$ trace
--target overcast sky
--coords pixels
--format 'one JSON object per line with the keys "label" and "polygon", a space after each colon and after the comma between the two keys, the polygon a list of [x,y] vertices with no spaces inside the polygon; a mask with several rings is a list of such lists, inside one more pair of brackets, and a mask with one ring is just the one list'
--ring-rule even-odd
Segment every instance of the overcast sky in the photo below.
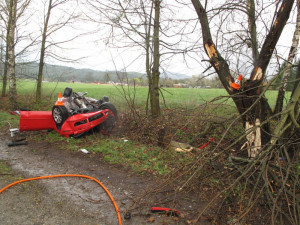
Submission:
{"label": "overcast sky", "polygon": [[[79,62],[67,64],[48,57],[46,59],[47,63],[73,66],[79,68],[89,68],[99,70],[124,70],[145,73],[145,59],[140,56],[144,54],[143,49],[134,47],[128,48],[114,48],[104,43],[107,34],[105,28],[98,24],[94,24],[91,22],[83,21],[72,24],[72,28],[66,27],[53,34],[49,40],[56,42],[69,39],[78,33],[95,31],[97,26],[98,31],[84,35],[68,43],[62,45],[63,49],[52,47],[48,49],[58,55],[73,59],[82,58]],[[161,58],[164,60],[161,64],[163,69],[171,72],[189,75],[198,75],[206,68],[206,64],[200,61],[208,58],[203,51],[201,36],[200,24],[194,20],[190,28],[195,30],[187,37],[183,39],[182,43],[186,45],[197,42],[201,50],[200,54],[191,54],[192,57],[186,57],[186,62],[181,55],[177,55],[170,58]],[[23,32],[29,32],[29,30],[34,30],[34,36],[38,34],[41,28],[41,22],[43,18],[43,11],[44,7],[42,3],[48,1],[44,0],[33,0],[34,4],[31,5],[30,11],[31,22],[20,29],[19,34]],[[292,37],[295,27],[295,23],[286,25],[277,47],[277,51],[282,57],[286,58],[292,41]],[[172,16],[180,19],[196,19],[196,14],[192,6],[188,7],[177,6],[175,1],[166,0],[163,2],[172,2]],[[54,10],[51,19],[52,24],[56,23],[66,12],[72,12],[80,9],[86,10],[85,6],[78,7],[76,4],[71,4],[66,7],[58,8]],[[37,45],[34,53],[27,57],[32,60],[38,60],[39,56],[39,46]],[[247,64],[247,58],[240,57],[240,68]],[[220,4],[222,1],[211,0],[210,7]],[[263,23],[257,23],[258,31],[265,29]],[[291,16],[290,21],[295,21],[296,16],[295,9]],[[210,25],[212,27],[218,23],[217,17]],[[274,6],[269,8],[270,12],[274,11]],[[20,43],[18,48],[21,49],[24,44]],[[213,28],[213,33],[216,33],[216,29]],[[169,13],[165,8],[165,14]],[[249,72],[244,68],[245,73]]]}

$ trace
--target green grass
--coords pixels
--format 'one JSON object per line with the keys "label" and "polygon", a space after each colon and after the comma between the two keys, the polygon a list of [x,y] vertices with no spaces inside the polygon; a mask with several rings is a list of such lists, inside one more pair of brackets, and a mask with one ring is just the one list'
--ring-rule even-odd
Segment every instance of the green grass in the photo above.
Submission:
{"label": "green grass", "polygon": [[18,127],[19,121],[19,117],[17,116],[15,116],[7,112],[0,111],[0,128],[4,128],[5,127],[10,128],[14,128]]}
{"label": "green grass", "polygon": [[0,174],[7,174],[11,173],[11,169],[3,162],[0,161]]}
{"label": "green grass", "polygon": [[100,142],[100,144],[88,149],[94,153],[101,153],[103,156],[105,161],[115,164],[120,164],[133,170],[142,173],[147,172],[151,172],[154,174],[159,174],[161,175],[170,172],[170,169],[166,163],[166,159],[170,160],[171,155],[166,154],[166,150],[156,147],[147,147],[144,145],[136,143],[133,141],[129,141],[121,139],[116,140],[110,139],[105,139]]}
{"label": "green grass", "polygon": [[[88,96],[98,99],[101,98],[105,95],[110,97],[111,102],[118,106],[119,109],[126,109],[126,104],[125,97],[128,98],[135,99],[135,103],[139,106],[144,107],[147,101],[148,89],[147,87],[126,87],[107,85],[102,85],[82,83],[67,83],[63,82],[59,83],[49,82],[44,82],[42,87],[43,93],[43,100],[51,106],[56,101],[58,92],[63,92],[66,87],[70,87],[77,92],[88,92]],[[163,88],[162,90],[161,103],[163,108],[163,101],[165,101],[167,106],[172,108],[175,107],[191,108],[196,107],[219,96],[228,96],[227,92],[223,89],[204,89],[182,88]],[[19,80],[17,84],[18,94],[22,96],[26,96],[27,99],[34,99],[36,87],[35,81],[29,80]],[[270,90],[265,93],[272,108],[275,104],[277,95],[277,91]],[[232,99],[226,97],[218,101],[218,103],[222,102],[226,104],[233,105]],[[290,93],[289,91],[286,95],[286,99],[289,99]],[[35,105],[34,109],[39,109],[40,105]],[[0,82],[0,92],[2,87]],[[29,104],[25,101],[24,103]]]}
{"label": "green grass", "polygon": [[[37,134],[32,135],[33,140],[40,141],[47,141],[51,143],[56,143],[64,148],[73,151],[77,151],[81,148],[85,148],[93,154],[100,154],[105,161],[114,164],[120,164],[140,173],[150,172],[154,174],[164,174],[169,172],[191,159],[185,155],[177,154],[172,151],[150,146],[143,145],[132,141],[125,142],[121,139],[105,138],[99,134],[93,135],[78,139],[68,138],[67,139],[54,132]],[[63,92],[65,87],[70,87],[77,92],[88,92],[88,96],[99,99],[105,95],[110,96],[110,101],[115,105],[119,111],[126,112],[128,108],[124,99],[124,92],[128,98],[128,95],[135,96],[136,104],[141,107],[145,107],[148,91],[147,87],[124,87],[116,86],[76,83],[43,83],[44,102],[39,105],[32,103],[34,98],[35,88],[35,82],[28,80],[20,80],[17,85],[20,98],[20,106],[37,110],[51,110],[52,105],[56,101],[58,92]],[[202,108],[208,120],[216,117],[216,116],[223,117],[229,116],[237,112],[231,99],[226,97],[219,100],[210,105],[205,105],[205,103],[219,96],[227,96],[225,89],[200,89],[178,88],[167,88],[162,90],[164,99],[168,107],[173,108],[196,108],[203,104]],[[11,127],[18,127],[18,117],[10,114],[6,111],[0,111],[0,128]],[[187,135],[184,130],[179,130],[175,136],[183,141],[188,142],[194,138]],[[277,91],[268,91],[266,95],[271,106],[274,106],[277,95]],[[201,133],[201,127],[196,131]],[[210,136],[218,136],[211,133]],[[291,94],[287,93],[286,98]],[[240,132],[237,128],[236,132]]]}
{"label": "green grass", "polygon": [[[79,139],[69,138],[64,138],[54,131],[49,133],[36,133],[31,136],[31,140],[40,142],[45,141],[52,143],[71,151],[78,151],[83,148],[89,151],[92,155],[96,154],[101,156],[105,161],[111,164],[116,164],[124,166],[125,168],[129,168],[138,173],[151,173],[155,175],[161,175],[170,172],[172,168],[176,168],[186,161],[185,157],[168,150],[162,149],[158,147],[148,146],[132,141],[127,141],[124,139],[108,138],[99,134],[92,134]],[[179,156],[183,160],[178,160]]]}
{"label": "green grass", "polygon": [[[2,184],[2,185],[7,184],[7,185],[12,182],[14,182],[18,180],[22,179],[22,177],[18,175],[14,174],[14,173],[7,163],[2,161],[0,161],[0,173],[1,175],[0,180]],[[22,187],[26,188],[27,186],[27,184],[22,184]],[[1,188],[3,188],[2,186]]]}

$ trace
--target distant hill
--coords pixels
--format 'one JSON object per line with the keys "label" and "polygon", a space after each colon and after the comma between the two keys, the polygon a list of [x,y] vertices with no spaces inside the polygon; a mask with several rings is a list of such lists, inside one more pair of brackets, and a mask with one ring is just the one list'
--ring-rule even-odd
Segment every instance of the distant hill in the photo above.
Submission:
{"label": "distant hill", "polygon": [[[131,72],[123,73],[125,72],[107,71],[103,71],[88,69],[78,69],[71,67],[55,65],[45,64],[43,74],[43,79],[49,81],[65,81],[88,82],[105,82],[112,81],[117,82],[121,80],[127,79],[138,78],[145,76],[144,74],[135,72]],[[17,64],[16,69],[16,73],[18,77],[36,79],[38,72],[38,63],[28,63],[26,64]]]}
{"label": "distant hill", "polygon": [[[122,81],[126,81],[126,79],[141,78],[139,79],[146,80],[146,73],[131,72],[125,72],[107,71],[103,71],[88,69],[77,69],[72,67],[62,66],[57,65],[45,64],[43,76],[43,79],[47,81],[61,81],[61,82],[65,81],[86,82],[105,82],[112,81],[117,82]],[[33,79],[36,79],[38,72],[38,63],[28,63],[24,64],[16,64],[16,73],[18,77]],[[168,72],[164,72],[160,75],[162,79],[166,79],[170,78],[176,80],[191,78],[187,75]]]}
{"label": "distant hill", "polygon": [[166,71],[161,73],[161,78],[169,79],[168,78],[175,80],[181,80],[190,78],[192,77],[184,74],[177,73]]}

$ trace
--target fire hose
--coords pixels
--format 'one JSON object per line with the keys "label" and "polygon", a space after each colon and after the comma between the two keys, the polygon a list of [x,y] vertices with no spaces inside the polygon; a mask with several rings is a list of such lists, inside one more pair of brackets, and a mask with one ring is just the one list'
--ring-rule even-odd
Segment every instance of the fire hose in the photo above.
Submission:
{"label": "fire hose", "polygon": [[0,194],[7,189],[17,184],[29,181],[44,179],[56,178],[67,177],[77,177],[89,179],[94,181],[99,184],[102,188],[107,194],[111,201],[112,202],[117,214],[118,220],[118,224],[121,225],[122,225],[121,216],[117,205],[115,201],[112,196],[108,190],[101,182],[94,178],[89,176],[84,175],[70,174],[61,174],[57,175],[53,175],[36,177],[32,178],[24,179],[14,182],[8,185],[0,190]]}

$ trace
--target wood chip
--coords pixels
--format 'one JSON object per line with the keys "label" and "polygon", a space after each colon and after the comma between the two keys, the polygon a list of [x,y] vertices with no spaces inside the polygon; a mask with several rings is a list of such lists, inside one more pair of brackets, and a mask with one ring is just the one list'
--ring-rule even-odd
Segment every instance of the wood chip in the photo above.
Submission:
{"label": "wood chip", "polygon": [[151,223],[152,223],[156,220],[155,219],[154,217],[150,217],[149,219],[148,217],[148,222]]}

